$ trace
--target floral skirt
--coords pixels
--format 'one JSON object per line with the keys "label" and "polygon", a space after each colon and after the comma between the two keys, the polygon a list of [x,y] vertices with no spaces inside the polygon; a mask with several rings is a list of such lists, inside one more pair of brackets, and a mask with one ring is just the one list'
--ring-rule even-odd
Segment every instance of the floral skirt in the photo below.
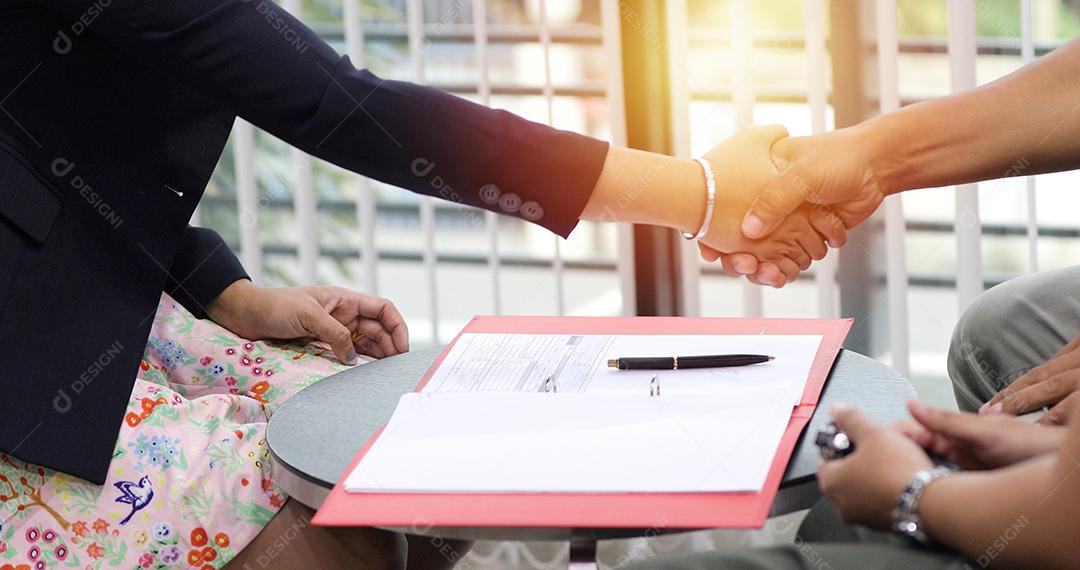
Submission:
{"label": "floral skirt", "polygon": [[163,294],[119,435],[106,483],[101,486],[0,454],[0,570],[42,570],[48,568],[195,568],[206,570],[223,567],[263,529],[287,499],[271,478],[265,431],[269,416],[292,394],[343,368],[326,348],[271,342],[246,342],[211,321],[196,319],[171,298]]}

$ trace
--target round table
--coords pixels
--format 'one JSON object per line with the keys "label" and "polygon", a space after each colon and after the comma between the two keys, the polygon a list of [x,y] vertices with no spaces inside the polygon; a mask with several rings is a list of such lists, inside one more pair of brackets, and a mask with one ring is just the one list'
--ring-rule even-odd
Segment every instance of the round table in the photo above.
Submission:
{"label": "round table", "polygon": [[[415,389],[422,376],[442,351],[443,347],[430,347],[356,367],[327,378],[297,393],[272,416],[267,429],[267,442],[273,457],[274,480],[294,499],[312,508],[318,508],[365,442],[390,419],[400,396]],[[810,507],[819,497],[814,475],[818,456],[816,447],[808,434],[813,434],[829,420],[828,408],[833,403],[842,401],[854,405],[879,422],[888,423],[908,418],[904,401],[916,395],[913,386],[892,368],[860,354],[842,350],[830,374],[815,414],[797,445],[772,508],[771,517]],[[595,549],[597,540],[642,536],[653,529],[444,527],[427,531],[447,539],[536,541],[563,540],[571,543],[571,562],[595,563]]]}

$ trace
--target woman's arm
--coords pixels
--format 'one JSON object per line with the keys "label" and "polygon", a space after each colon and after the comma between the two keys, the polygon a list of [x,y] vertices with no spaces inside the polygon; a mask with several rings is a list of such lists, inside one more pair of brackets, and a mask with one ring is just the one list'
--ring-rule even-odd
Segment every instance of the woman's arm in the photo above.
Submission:
{"label": "woman's arm", "polygon": [[[93,11],[94,19],[86,31],[156,70],[205,94],[209,99],[302,150],[350,170],[412,191],[529,220],[566,237],[581,217],[603,171],[601,207],[611,207],[621,221],[660,224],[685,230],[699,225],[704,207],[704,182],[691,162],[621,149],[609,157],[609,144],[573,133],[558,130],[421,85],[383,79],[355,67],[297,19],[268,0],[190,0],[151,4],[135,0],[115,0],[104,10],[90,0],[37,0],[41,5],[73,20]],[[713,234],[714,243],[732,248],[749,244],[727,229],[735,215],[740,217],[750,203],[734,192],[746,178],[725,164],[718,177],[725,181],[717,200],[724,227]],[[821,242],[805,217],[772,245],[758,244],[757,251],[801,265],[811,257],[802,242]],[[643,179],[631,173],[656,173],[662,184],[646,179],[642,194],[624,202],[620,195]],[[728,145],[725,157],[740,153]],[[767,161],[767,146],[757,159]],[[595,209],[583,215],[601,218]],[[475,213],[462,209],[462,216],[473,217]],[[844,231],[823,223],[830,232]]]}
{"label": "woman's arm", "polygon": [[[185,85],[222,109],[226,109],[309,154],[370,177],[415,192],[526,219],[565,237],[574,227],[600,173],[608,148],[607,143],[525,120],[506,111],[491,109],[436,89],[401,81],[385,80],[365,70],[359,70],[300,21],[270,0],[189,0],[149,3],[139,0],[114,0],[102,9],[97,0],[33,0],[41,6],[70,21],[93,17],[80,41],[102,41],[176,83]],[[470,221],[482,222],[475,212],[462,209],[461,215]]]}
{"label": "woman's arm", "polygon": [[197,318],[207,318],[211,304],[225,290],[238,281],[250,279],[240,262],[218,234],[211,229],[188,226],[184,231],[177,251],[167,272],[164,291],[175,299]]}
{"label": "woman's arm", "polygon": [[[808,208],[785,222],[777,231],[763,240],[749,240],[743,237],[738,228],[740,220],[756,194],[777,172],[769,153],[771,146],[788,135],[783,127],[769,126],[748,129],[728,139],[704,155],[714,172],[717,185],[717,195],[711,228],[701,243],[716,250],[746,252],[751,258],[775,263],[782,272],[776,285],[791,280],[814,260],[823,258],[827,251],[825,240],[841,246],[846,239],[846,228],[828,209]],[[625,222],[663,226],[690,233],[697,232],[705,215],[705,175],[700,165],[695,162],[642,151],[611,146],[595,188],[581,215],[582,219]]]}

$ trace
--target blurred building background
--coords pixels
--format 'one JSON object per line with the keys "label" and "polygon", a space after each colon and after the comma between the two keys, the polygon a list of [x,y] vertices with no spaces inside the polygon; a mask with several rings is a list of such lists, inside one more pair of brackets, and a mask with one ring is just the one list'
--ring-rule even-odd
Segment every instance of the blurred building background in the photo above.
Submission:
{"label": "blurred building background", "polygon": [[[676,251],[678,279],[648,271],[672,251],[642,241],[655,237],[622,227],[583,223],[565,243],[521,221],[473,213],[374,182],[297,153],[278,140],[239,122],[195,220],[220,232],[264,285],[323,283],[374,291],[393,300],[407,317],[415,346],[447,341],[476,313],[603,315],[668,312],[714,316],[854,316],[858,320],[848,346],[892,363],[911,376],[922,396],[938,404],[953,405],[944,362],[951,332],[968,295],[957,289],[958,276],[984,288],[1024,273],[1080,263],[1079,173],[1010,178],[978,185],[977,218],[958,213],[953,190],[919,191],[904,195],[899,239],[886,239],[884,213],[866,225],[850,246],[783,291],[752,289]],[[631,0],[287,0],[282,3],[344,53],[382,77],[422,82],[542,122],[615,142],[659,140],[667,152],[697,156],[747,124],[782,123],[796,136],[871,117],[894,96],[900,105],[950,93],[956,76],[973,72],[976,84],[987,84],[1080,33],[1080,0]],[[976,265],[958,258],[958,229],[982,243]],[[882,92],[881,72],[888,74],[894,60],[897,92]],[[528,550],[518,562],[544,566],[543,556]]]}

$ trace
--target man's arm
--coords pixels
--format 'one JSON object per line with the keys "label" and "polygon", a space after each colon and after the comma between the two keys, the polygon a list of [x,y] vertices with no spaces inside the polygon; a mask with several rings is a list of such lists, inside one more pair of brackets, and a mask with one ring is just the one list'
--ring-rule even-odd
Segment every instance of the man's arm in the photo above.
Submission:
{"label": "man's arm", "polygon": [[[1077,515],[1080,495],[1080,424],[1075,417],[1058,452],[1042,454],[1007,467],[989,471],[961,472],[933,481],[925,489],[916,509],[923,520],[922,529],[935,541],[975,559],[982,566],[1013,568],[1072,568],[1080,557],[1080,519]],[[845,458],[819,463],[818,480],[822,491],[833,500],[846,522],[888,530],[892,512],[903,489],[917,471],[931,467],[932,463],[924,450],[902,430],[881,426],[849,406],[837,404],[832,407],[833,420],[855,443],[855,451]]]}
{"label": "man's arm", "polygon": [[169,270],[165,291],[198,318],[207,318],[207,308],[215,298],[231,284],[242,279],[250,278],[236,257],[218,234],[212,230],[188,226],[184,231],[179,246]]}
{"label": "man's arm", "polygon": [[1019,175],[1026,175],[1080,168],[1080,40],[1074,40],[1044,57],[1005,77],[977,89],[916,104],[852,127],[821,135],[780,141],[774,148],[774,157],[785,166],[780,175],[755,201],[743,223],[743,231],[749,238],[766,234],[803,201],[834,206],[850,226],[870,215],[885,195],[913,189],[935,187]]}
{"label": "man's arm", "polygon": [[1077,507],[1080,503],[1080,465],[1074,457],[1080,457],[1080,425],[1073,423],[1063,449],[1057,454],[1042,456],[1011,467],[988,472],[970,472],[957,474],[934,482],[925,491],[918,509],[925,521],[928,534],[934,539],[993,567],[1024,568],[1071,568],[1080,557],[1080,519],[1077,515]]}

